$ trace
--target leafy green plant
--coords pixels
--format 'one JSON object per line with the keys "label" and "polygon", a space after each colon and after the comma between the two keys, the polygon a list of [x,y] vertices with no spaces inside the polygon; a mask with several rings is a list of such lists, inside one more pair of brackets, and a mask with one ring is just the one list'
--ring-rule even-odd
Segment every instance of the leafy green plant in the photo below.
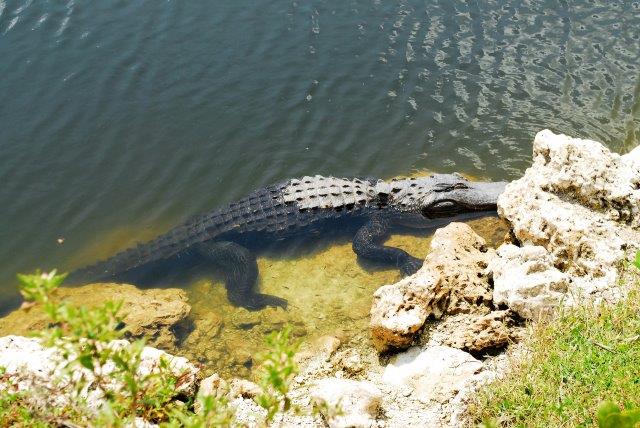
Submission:
{"label": "leafy green plant", "polygon": [[[50,296],[54,289],[61,285],[66,277],[66,274],[58,274],[55,269],[48,273],[44,273],[38,270],[33,274],[17,274],[17,277],[20,282],[20,292],[27,303],[41,302],[44,303],[50,303]],[[46,307],[47,313],[49,312]]]}
{"label": "leafy green plant", "polygon": [[498,428],[499,426],[497,422],[493,419],[487,419],[478,425],[478,428]]}
{"label": "leafy green plant", "polygon": [[49,328],[37,333],[45,346],[58,348],[64,360],[62,375],[73,382],[58,380],[60,392],[67,393],[74,397],[74,417],[87,420],[94,417],[85,407],[82,391],[89,387],[105,399],[106,404],[98,417],[106,425],[118,425],[137,416],[152,421],[166,420],[173,409],[174,398],[178,395],[178,386],[181,380],[181,374],[176,374],[170,369],[168,360],[161,358],[157,367],[148,374],[141,374],[138,370],[145,341],[139,340],[132,343],[114,341],[122,338],[125,332],[122,328],[121,303],[107,302],[97,308],[76,307],[54,298],[53,291],[64,281],[65,275],[58,275],[55,271],[44,273],[38,271],[34,274],[18,276],[21,292],[28,304],[41,304],[51,321]]}
{"label": "leafy green plant", "polygon": [[197,400],[199,410],[197,413],[187,412],[181,409],[173,411],[170,420],[160,426],[164,428],[177,428],[181,427],[198,428],[209,428],[228,427],[236,425],[235,416],[233,409],[229,407],[228,402],[226,398],[209,395],[208,396],[198,395]]}
{"label": "leafy green plant", "polygon": [[636,268],[639,269],[640,269],[640,250],[636,252],[636,254],[635,259],[633,263]]}
{"label": "leafy green plant", "polygon": [[622,410],[614,403],[610,401],[605,401],[600,404],[597,412],[598,426],[601,428],[634,428],[640,424],[640,409],[635,409],[633,408]]}
{"label": "leafy green plant", "polygon": [[[136,417],[158,423],[165,428],[189,427],[196,428],[212,428],[237,426],[233,409],[224,396],[197,396],[194,402],[176,400],[182,375],[173,373],[166,358],[160,360],[157,368],[145,376],[138,372],[145,341],[119,342],[125,332],[120,302],[107,302],[95,308],[76,307],[55,298],[55,289],[63,282],[66,275],[54,271],[47,273],[37,271],[33,274],[19,274],[20,290],[27,306],[40,304],[51,321],[48,328],[37,333],[44,345],[58,348],[64,360],[61,375],[67,379],[59,379],[46,391],[31,390],[20,392],[0,388],[0,421],[11,426],[30,427],[73,426],[77,425],[118,427],[133,423]],[[265,426],[272,422],[277,412],[296,411],[288,395],[291,381],[298,371],[294,360],[299,344],[292,341],[290,327],[271,333],[266,339],[267,351],[259,357],[261,394],[254,400],[267,411]],[[88,409],[83,399],[83,392],[89,389],[99,392],[105,403],[97,413]],[[75,398],[68,405],[55,407],[46,405],[47,395],[67,395]],[[4,381],[5,371],[0,367],[0,379]],[[326,410],[335,413],[335,409]]]}
{"label": "leafy green plant", "polygon": [[285,412],[291,410],[291,401],[288,396],[290,382],[297,373],[298,369],[294,360],[294,356],[299,346],[299,343],[293,343],[290,337],[292,328],[288,326],[279,331],[271,333],[266,339],[266,343],[269,350],[260,357],[261,362],[260,367],[262,374],[259,384],[264,392],[255,398],[256,403],[262,407],[267,411],[266,422],[271,422],[277,412],[281,411]]}

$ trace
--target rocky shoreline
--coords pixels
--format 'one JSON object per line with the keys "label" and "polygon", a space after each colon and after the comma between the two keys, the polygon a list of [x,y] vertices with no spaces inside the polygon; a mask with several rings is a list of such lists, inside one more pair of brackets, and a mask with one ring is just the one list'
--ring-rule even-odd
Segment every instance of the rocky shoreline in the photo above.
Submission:
{"label": "rocky shoreline", "polygon": [[[373,295],[370,316],[370,331],[346,340],[339,335],[324,336],[305,346],[297,356],[300,372],[292,384],[291,399],[303,409],[319,399],[331,404],[340,403],[343,414],[318,416],[277,415],[274,423],[289,426],[373,427],[378,426],[464,426],[468,401],[483,385],[507,371],[513,358],[525,358],[526,350],[518,343],[525,334],[525,323],[550,319],[559,306],[593,302],[616,302],[626,294],[619,264],[640,249],[640,147],[625,155],[614,154],[599,143],[557,135],[547,130],[537,133],[533,145],[533,163],[523,177],[509,184],[497,203],[499,216],[508,222],[510,231],[502,245],[494,249],[467,224],[453,223],[435,232],[423,267],[413,276],[379,288]],[[221,321],[215,319],[190,321],[190,308],[185,292],[176,289],[142,290],[123,285],[59,289],[64,298],[83,303],[87,294],[104,293],[105,298],[125,300],[126,323],[133,338],[146,337],[150,345],[177,353],[180,340],[207,341],[214,337]],[[27,387],[47,380],[40,375],[55,358],[34,339],[10,336],[0,338],[0,366],[8,368],[3,379],[18,375]],[[193,395],[199,388],[214,394],[222,383],[230,384],[231,403],[241,424],[258,425],[263,410],[252,399],[256,390],[249,380],[221,379],[216,373],[202,380],[210,373],[180,357],[172,357],[182,366],[188,366],[191,375],[184,389]],[[44,319],[36,317],[33,308],[18,310],[0,320],[0,334],[22,334],[43,327]],[[147,353],[151,366],[160,351],[150,348]],[[26,351],[31,356],[27,364],[20,364]]]}

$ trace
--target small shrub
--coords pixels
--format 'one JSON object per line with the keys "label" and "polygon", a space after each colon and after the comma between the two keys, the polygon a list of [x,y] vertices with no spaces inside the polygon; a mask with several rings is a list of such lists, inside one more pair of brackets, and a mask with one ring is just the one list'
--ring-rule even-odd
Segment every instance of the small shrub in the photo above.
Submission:
{"label": "small shrub", "polygon": [[276,413],[280,411],[288,412],[291,408],[291,402],[288,396],[290,381],[297,374],[298,370],[294,360],[294,356],[297,351],[299,344],[292,342],[290,338],[291,331],[291,327],[287,326],[282,330],[270,333],[265,340],[269,350],[260,357],[260,368],[262,372],[260,383],[263,393],[259,395],[255,398],[256,403],[267,410],[266,422],[271,422]]}
{"label": "small shrub", "polygon": [[120,311],[121,303],[107,302],[96,308],[77,307],[56,300],[51,292],[63,282],[65,275],[59,275],[53,271],[49,273],[36,272],[30,275],[18,275],[20,290],[27,303],[39,303],[52,321],[49,328],[37,333],[44,345],[59,349],[64,360],[62,375],[74,382],[57,382],[59,391],[51,391],[75,397],[72,412],[76,418],[88,420],[94,417],[85,407],[82,391],[90,385],[107,402],[98,418],[108,425],[117,424],[139,417],[152,421],[162,421],[167,419],[177,393],[176,386],[180,377],[170,370],[168,361],[161,358],[157,369],[146,375],[138,373],[144,341],[139,340],[123,346],[113,346],[111,342],[122,337],[124,333]]}
{"label": "small shrub", "polygon": [[597,414],[598,424],[599,428],[633,428],[640,424],[640,409],[636,409],[632,408],[621,411],[619,407],[614,403],[610,401],[604,401],[598,408]]}
{"label": "small shrub", "polygon": [[[64,359],[62,374],[67,379],[54,381],[52,389],[44,391],[36,390],[13,392],[9,389],[0,390],[0,420],[4,426],[33,427],[73,426],[101,426],[118,427],[132,424],[136,416],[158,424],[165,428],[189,427],[193,428],[236,427],[234,411],[226,398],[215,396],[197,396],[194,402],[183,403],[176,399],[180,376],[171,371],[167,360],[161,359],[157,369],[147,376],[137,372],[145,342],[138,340],[123,346],[110,346],[111,341],[122,338],[125,332],[120,312],[121,303],[107,302],[96,308],[76,307],[55,299],[53,292],[64,281],[65,275],[58,275],[55,270],[49,273],[19,274],[20,290],[27,305],[41,304],[51,321],[48,328],[35,334],[47,345],[59,349]],[[288,395],[291,381],[298,371],[293,358],[300,344],[291,340],[291,328],[287,327],[280,331],[271,333],[266,339],[267,351],[258,359],[261,373],[260,385],[263,392],[254,400],[267,411],[265,426],[272,422],[276,413],[295,410]],[[81,395],[91,382],[92,389],[99,391],[105,402],[97,414],[88,409]],[[48,405],[47,398],[61,395],[75,398],[68,406],[58,407]],[[4,370],[0,367],[0,380],[8,381]]]}

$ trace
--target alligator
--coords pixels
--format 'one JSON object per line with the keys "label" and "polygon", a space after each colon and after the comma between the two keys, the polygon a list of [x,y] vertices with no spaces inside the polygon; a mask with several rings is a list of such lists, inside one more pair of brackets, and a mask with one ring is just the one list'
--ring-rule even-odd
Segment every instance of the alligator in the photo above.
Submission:
{"label": "alligator", "polygon": [[259,250],[261,243],[286,240],[295,236],[305,238],[328,230],[347,227],[355,232],[352,242],[352,248],[359,258],[398,268],[403,275],[411,275],[422,266],[423,261],[401,249],[383,245],[384,241],[394,226],[417,228],[433,227],[438,220],[446,221],[468,213],[487,213],[495,210],[498,195],[504,190],[505,182],[472,182],[458,174],[434,174],[428,176],[387,181],[369,178],[341,178],[318,176],[306,176],[258,189],[242,199],[205,214],[196,216],[152,240],[121,252],[108,259],[72,272],[67,281],[76,284],[94,282],[138,282],[151,273],[174,263],[185,265],[208,263],[224,276],[228,299],[232,305],[257,310],[270,306],[287,308],[287,301],[279,297],[260,293],[257,284],[259,271],[254,253]]}

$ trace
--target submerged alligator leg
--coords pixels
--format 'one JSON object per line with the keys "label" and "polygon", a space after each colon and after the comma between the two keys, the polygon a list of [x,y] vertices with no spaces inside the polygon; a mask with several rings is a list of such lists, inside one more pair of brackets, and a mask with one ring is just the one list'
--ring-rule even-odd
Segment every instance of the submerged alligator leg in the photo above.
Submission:
{"label": "submerged alligator leg", "polygon": [[352,248],[357,255],[366,259],[393,265],[399,268],[403,275],[410,275],[416,272],[423,264],[422,260],[412,256],[402,249],[382,245],[382,243],[388,236],[390,220],[381,216],[374,216],[364,225],[360,228],[353,239]]}
{"label": "submerged alligator leg", "polygon": [[228,299],[233,305],[243,307],[249,310],[258,310],[268,306],[287,308],[287,303],[285,299],[270,295],[258,293],[256,289],[258,274],[258,268],[255,256],[246,248],[236,243],[227,241],[218,241],[216,242],[204,242],[196,245],[196,250],[200,255],[210,261],[223,272],[226,278],[226,286]]}

